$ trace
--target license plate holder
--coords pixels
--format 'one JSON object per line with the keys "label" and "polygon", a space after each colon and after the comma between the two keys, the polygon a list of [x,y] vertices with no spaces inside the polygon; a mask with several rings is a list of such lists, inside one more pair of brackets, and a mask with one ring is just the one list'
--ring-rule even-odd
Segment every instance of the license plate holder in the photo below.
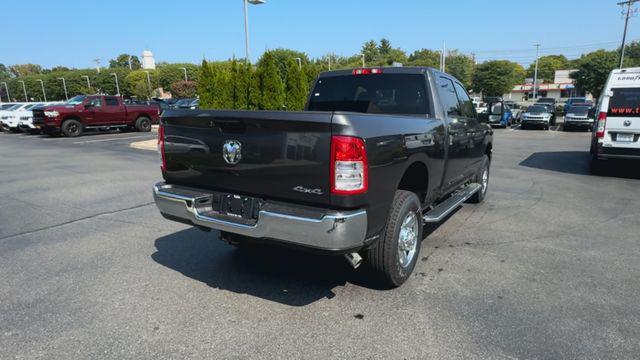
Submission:
{"label": "license plate holder", "polygon": [[222,214],[240,219],[255,220],[258,218],[259,206],[259,200],[255,198],[231,194],[221,194],[219,203],[220,207],[218,211]]}
{"label": "license plate holder", "polygon": [[619,142],[633,142],[634,138],[634,134],[630,133],[618,133],[616,137],[616,141]]}

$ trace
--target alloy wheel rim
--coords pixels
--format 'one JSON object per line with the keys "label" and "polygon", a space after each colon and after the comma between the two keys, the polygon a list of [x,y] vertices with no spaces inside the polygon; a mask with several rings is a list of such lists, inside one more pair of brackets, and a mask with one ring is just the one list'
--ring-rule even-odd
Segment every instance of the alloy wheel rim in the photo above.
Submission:
{"label": "alloy wheel rim", "polygon": [[400,266],[404,268],[408,266],[413,260],[417,251],[419,228],[418,229],[419,223],[416,213],[412,211],[408,213],[402,222],[399,233],[398,246],[398,251]]}
{"label": "alloy wheel rim", "polygon": [[483,170],[482,177],[482,189],[483,193],[485,193],[488,187],[488,171],[486,168]]}

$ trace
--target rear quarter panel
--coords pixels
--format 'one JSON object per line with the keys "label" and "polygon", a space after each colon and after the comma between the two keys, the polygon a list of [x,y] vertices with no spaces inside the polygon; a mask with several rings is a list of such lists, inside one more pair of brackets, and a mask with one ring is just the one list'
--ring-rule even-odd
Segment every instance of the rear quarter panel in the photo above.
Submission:
{"label": "rear quarter panel", "polygon": [[365,194],[352,196],[332,195],[331,203],[334,207],[354,208],[363,207],[368,210],[368,235],[375,234],[383,229],[396,190],[406,169],[416,162],[422,163],[428,168],[429,190],[440,187],[445,161],[445,129],[442,121],[418,116],[381,115],[351,113],[334,113],[332,125],[332,134],[356,136],[365,139],[369,168],[369,191]]}

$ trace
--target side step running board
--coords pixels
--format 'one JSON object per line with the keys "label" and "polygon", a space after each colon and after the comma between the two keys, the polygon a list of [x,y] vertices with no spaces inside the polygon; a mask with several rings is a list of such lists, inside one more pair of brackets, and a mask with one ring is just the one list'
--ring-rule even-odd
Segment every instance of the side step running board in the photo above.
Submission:
{"label": "side step running board", "polygon": [[468,185],[452,194],[449,198],[427,212],[423,214],[423,222],[428,223],[439,222],[477,192],[481,190],[482,186],[477,183],[472,183]]}

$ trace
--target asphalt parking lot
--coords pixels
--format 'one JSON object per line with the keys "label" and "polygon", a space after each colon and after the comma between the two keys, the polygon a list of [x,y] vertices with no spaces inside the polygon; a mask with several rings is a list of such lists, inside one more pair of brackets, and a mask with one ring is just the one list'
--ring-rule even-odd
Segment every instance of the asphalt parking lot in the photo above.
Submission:
{"label": "asphalt parking lot", "polygon": [[218,236],[162,219],[153,203],[150,186],[161,178],[157,153],[129,148],[131,142],[152,139],[154,134],[125,133],[101,134],[72,139],[0,133],[0,339],[0,358],[57,359],[86,358],[409,358],[484,359],[637,358],[640,353],[640,176],[636,164],[615,164],[605,177],[589,174],[589,133],[515,129],[496,130],[489,196],[482,205],[466,205],[442,223],[428,228],[414,277],[398,290],[381,290],[367,280],[366,271],[353,271],[344,260],[279,249],[240,250],[216,240]]}

